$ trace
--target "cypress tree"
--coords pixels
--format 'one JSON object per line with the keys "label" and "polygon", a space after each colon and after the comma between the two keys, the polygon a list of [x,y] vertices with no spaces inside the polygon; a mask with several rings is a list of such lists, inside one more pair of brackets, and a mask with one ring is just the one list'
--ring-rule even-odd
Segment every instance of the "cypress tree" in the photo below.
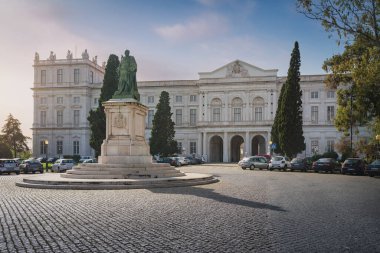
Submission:
{"label": "cypress tree", "polygon": [[151,137],[149,142],[150,146],[150,152],[152,155],[169,156],[174,154],[178,152],[177,143],[174,139],[175,134],[174,125],[175,125],[171,118],[172,114],[171,111],[169,93],[165,91],[161,91],[159,102],[156,107],[156,112],[153,119],[153,124],[151,133]]}
{"label": "cypress tree", "polygon": [[120,62],[118,56],[111,54],[108,59],[106,66],[104,78],[100,96],[99,101],[99,107],[95,110],[91,110],[87,119],[88,119],[90,126],[91,133],[90,138],[90,145],[95,151],[95,157],[99,156],[101,152],[101,145],[103,141],[106,137],[106,118],[104,110],[102,103],[111,99],[113,95],[117,89],[118,83],[118,69]]}
{"label": "cypress tree", "polygon": [[292,157],[305,149],[304,139],[302,125],[303,122],[302,117],[302,92],[300,88],[300,65],[301,63],[298,42],[295,42],[294,48],[291,55],[290,65],[288,71],[287,79],[283,87],[283,93],[281,96],[279,107],[279,112],[277,124],[277,136],[280,148],[288,157]]}
{"label": "cypress tree", "polygon": [[282,153],[281,146],[280,148],[279,141],[279,129],[278,127],[279,123],[280,108],[281,100],[283,96],[285,87],[285,84],[282,86],[278,100],[275,118],[272,126],[271,133],[271,138],[272,144],[276,144],[276,148],[274,150],[275,153]]}

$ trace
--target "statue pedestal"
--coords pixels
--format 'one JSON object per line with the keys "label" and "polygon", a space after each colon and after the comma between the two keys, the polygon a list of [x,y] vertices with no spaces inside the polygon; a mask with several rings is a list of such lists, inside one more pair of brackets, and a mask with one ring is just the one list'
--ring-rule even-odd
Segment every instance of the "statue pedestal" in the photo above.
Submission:
{"label": "statue pedestal", "polygon": [[101,147],[101,155],[99,158],[99,163],[104,164],[145,164],[153,162],[149,151],[149,147],[145,140],[145,119],[147,114],[148,108],[136,100],[134,99],[112,99],[102,104],[105,106],[106,120],[106,137]]}

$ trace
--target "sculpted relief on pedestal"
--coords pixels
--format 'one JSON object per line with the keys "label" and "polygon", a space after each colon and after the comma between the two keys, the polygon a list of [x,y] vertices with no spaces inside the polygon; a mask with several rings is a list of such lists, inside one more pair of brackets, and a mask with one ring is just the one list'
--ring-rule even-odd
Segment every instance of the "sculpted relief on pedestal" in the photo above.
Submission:
{"label": "sculpted relief on pedestal", "polygon": [[241,65],[239,61],[237,61],[231,64],[227,67],[227,73],[226,77],[248,77],[248,73],[247,69],[246,69]]}

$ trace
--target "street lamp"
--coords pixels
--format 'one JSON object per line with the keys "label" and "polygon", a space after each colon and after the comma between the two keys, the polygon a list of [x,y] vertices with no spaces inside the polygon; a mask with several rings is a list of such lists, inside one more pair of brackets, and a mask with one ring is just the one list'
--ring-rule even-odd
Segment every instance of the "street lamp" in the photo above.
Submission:
{"label": "street lamp", "polygon": [[272,154],[272,141],[269,141],[270,153],[271,156]]}
{"label": "street lamp", "polygon": [[45,147],[45,153],[46,157],[45,166],[46,164],[45,168],[46,166],[46,172],[48,172],[48,151],[47,153],[48,147],[48,140],[46,140],[44,141]]}

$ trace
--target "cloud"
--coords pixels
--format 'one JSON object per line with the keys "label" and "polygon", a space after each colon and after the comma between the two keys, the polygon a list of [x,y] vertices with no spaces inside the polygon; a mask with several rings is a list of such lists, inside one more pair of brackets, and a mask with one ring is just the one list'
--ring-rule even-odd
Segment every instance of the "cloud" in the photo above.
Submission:
{"label": "cloud", "polygon": [[156,27],[155,31],[159,36],[168,41],[173,42],[193,41],[212,37],[227,32],[229,28],[229,25],[227,19],[220,15],[213,13],[207,13],[190,19],[184,23],[179,23],[171,25]]}

